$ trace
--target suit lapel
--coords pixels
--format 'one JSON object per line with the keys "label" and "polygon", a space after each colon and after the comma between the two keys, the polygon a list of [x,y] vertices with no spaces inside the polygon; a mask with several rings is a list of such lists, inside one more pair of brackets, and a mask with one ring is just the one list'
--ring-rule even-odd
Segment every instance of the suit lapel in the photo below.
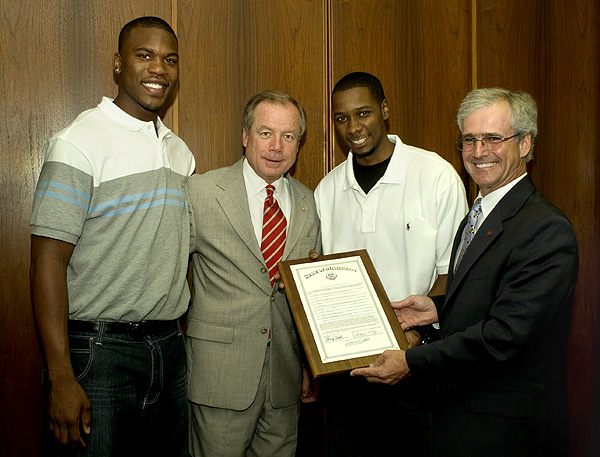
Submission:
{"label": "suit lapel", "polygon": [[[308,215],[304,200],[305,196],[299,189],[299,184],[295,179],[288,175],[291,198],[291,204],[290,215],[288,223],[288,229],[286,235],[286,242],[283,255],[283,260],[287,259],[300,238],[301,235],[304,231],[304,227],[307,221]],[[306,254],[308,257],[308,252]]]}
{"label": "suit lapel", "polygon": [[[446,293],[446,298],[444,306],[449,302],[453,295],[460,286],[466,275],[476,262],[486,251],[489,247],[501,234],[504,230],[503,225],[504,221],[513,217],[529,197],[536,188],[528,175],[517,184],[503,197],[485,220],[481,227],[478,228],[477,232],[457,269],[449,275]],[[453,269],[455,253],[466,221],[466,218],[461,224],[454,242],[450,269]]]}
{"label": "suit lapel", "polygon": [[472,267],[475,262],[488,248],[499,235],[503,232],[502,216],[497,205],[492,212],[485,220],[481,227],[479,227],[476,234],[464,255],[458,267],[452,277],[446,296],[448,300],[462,282],[466,274]]}
{"label": "suit lapel", "polygon": [[469,218],[468,213],[461,222],[458,228],[454,238],[451,255],[450,262],[451,268],[449,268],[450,276],[454,270],[454,265],[459,244],[463,243],[462,242],[462,235]]}
{"label": "suit lapel", "polygon": [[454,238],[449,266],[447,282],[446,289],[446,296],[448,293],[448,288],[452,281],[455,273],[454,268],[456,256],[459,244],[462,242],[462,235],[464,228],[468,221],[468,213],[460,223]]}
{"label": "suit lapel", "polygon": [[[224,213],[241,239],[256,258],[265,266],[264,259],[256,238],[248,206],[248,201],[243,174],[243,158],[233,165],[229,169],[216,184],[223,191],[216,198]],[[306,195],[299,189],[299,184],[295,179],[288,175],[290,185],[291,207],[283,259],[287,259],[300,238],[308,219],[308,214],[304,200]],[[269,294],[271,289],[263,274],[257,269],[249,267],[246,272],[253,281]],[[256,269],[256,274],[251,273]]]}
{"label": "suit lapel", "polygon": [[264,264],[264,260],[258,244],[252,223],[248,205],[248,201],[242,169],[243,158],[233,165],[229,169],[217,183],[217,186],[224,190],[216,198],[224,213],[239,236],[253,254],[258,259]]}

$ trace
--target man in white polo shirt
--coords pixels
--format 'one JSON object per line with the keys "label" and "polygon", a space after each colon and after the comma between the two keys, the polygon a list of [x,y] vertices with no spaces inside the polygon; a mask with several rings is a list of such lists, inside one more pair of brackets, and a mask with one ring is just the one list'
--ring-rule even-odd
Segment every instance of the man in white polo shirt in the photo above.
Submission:
{"label": "man in white polo shirt", "polygon": [[[347,160],[330,172],[318,185],[315,196],[321,222],[323,253],[328,254],[360,249],[367,249],[391,301],[399,300],[411,294],[443,295],[449,264],[453,235],[458,225],[468,210],[463,183],[452,166],[435,153],[403,144],[399,137],[386,134],[385,120],[389,117],[389,109],[380,81],[374,75],[357,72],[346,75],[334,87],[332,97],[334,123],[338,137],[350,150]],[[430,446],[430,415],[420,401],[414,399],[417,386],[389,389],[344,376],[327,379],[323,386],[327,407],[328,455],[343,456],[383,455],[387,451],[395,452],[397,431],[404,427],[405,433],[420,437],[410,442],[416,445],[411,455],[426,455]],[[420,335],[408,334],[409,341],[418,345]],[[368,417],[367,421],[356,419]]]}

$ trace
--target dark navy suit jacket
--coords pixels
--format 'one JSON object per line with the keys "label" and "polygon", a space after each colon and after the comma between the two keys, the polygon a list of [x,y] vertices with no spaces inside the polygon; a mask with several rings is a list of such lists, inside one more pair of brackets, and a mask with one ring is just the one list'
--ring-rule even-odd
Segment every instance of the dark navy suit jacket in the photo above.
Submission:
{"label": "dark navy suit jacket", "polygon": [[[563,213],[542,196],[527,176],[514,186],[502,199],[479,228],[456,271],[449,271],[445,296],[434,298],[440,320],[441,340],[408,350],[407,359],[412,375],[433,377],[437,381],[434,420],[434,447],[436,456],[472,456],[568,455],[568,414],[565,381],[565,360],[572,299],[578,273],[578,256],[576,240],[571,224]],[[452,252],[456,253],[466,218],[457,231]],[[454,253],[450,265],[454,266]]]}

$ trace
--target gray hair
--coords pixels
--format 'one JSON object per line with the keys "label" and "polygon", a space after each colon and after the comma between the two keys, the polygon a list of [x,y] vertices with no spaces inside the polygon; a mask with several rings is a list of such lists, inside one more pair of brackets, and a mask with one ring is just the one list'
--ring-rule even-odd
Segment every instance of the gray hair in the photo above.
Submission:
{"label": "gray hair", "polygon": [[462,134],[463,130],[464,119],[477,110],[489,107],[498,102],[504,102],[508,105],[510,114],[510,125],[517,137],[516,142],[520,141],[528,132],[531,136],[531,148],[525,159],[527,163],[533,159],[533,154],[534,144],[538,129],[537,124],[537,106],[535,100],[527,93],[523,91],[516,91],[512,92],[502,88],[482,88],[471,91],[463,100],[459,108],[457,116],[457,123]]}
{"label": "gray hair", "polygon": [[283,105],[291,104],[297,108],[299,112],[299,118],[300,130],[299,141],[306,131],[306,115],[303,109],[295,99],[287,94],[276,90],[265,90],[254,95],[247,103],[242,116],[242,127],[248,134],[254,121],[256,108],[261,102],[265,101],[276,104]]}

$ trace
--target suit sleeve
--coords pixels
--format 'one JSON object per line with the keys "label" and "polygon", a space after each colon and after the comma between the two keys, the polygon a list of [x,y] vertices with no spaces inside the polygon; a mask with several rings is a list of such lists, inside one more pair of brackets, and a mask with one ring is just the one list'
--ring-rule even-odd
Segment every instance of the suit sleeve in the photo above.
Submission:
{"label": "suit sleeve", "polygon": [[186,183],[186,195],[187,201],[189,222],[190,238],[189,254],[191,255],[196,251],[195,246],[196,241],[195,232],[194,207],[193,209],[192,201],[195,199],[189,197],[193,191],[192,189],[195,185],[195,176],[194,179],[188,179]]}
{"label": "suit sleeve", "polygon": [[[426,346],[413,348],[407,351],[407,362],[413,374],[424,374],[438,378],[455,377],[483,370],[493,364],[505,362],[518,357],[524,351],[531,351],[532,346],[543,338],[560,308],[569,306],[577,276],[578,260],[576,241],[571,225],[565,217],[552,216],[539,219],[529,224],[522,220],[514,225],[519,227],[519,232],[509,231],[502,233],[504,254],[492,259],[484,253],[481,264],[475,264],[472,270],[482,272],[484,256],[487,268],[498,272],[495,276],[479,281],[466,281],[448,310],[443,310],[451,316],[450,332],[440,308],[442,339]],[[564,332],[568,331],[568,321],[564,326]]]}

